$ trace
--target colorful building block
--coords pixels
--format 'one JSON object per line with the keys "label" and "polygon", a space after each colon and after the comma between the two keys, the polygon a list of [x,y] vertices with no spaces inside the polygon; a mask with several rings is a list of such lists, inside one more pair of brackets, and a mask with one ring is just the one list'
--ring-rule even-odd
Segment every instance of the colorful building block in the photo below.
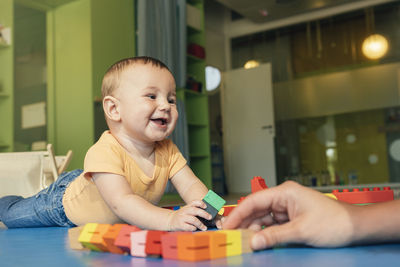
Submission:
{"label": "colorful building block", "polygon": [[178,258],[178,248],[177,239],[178,235],[185,234],[191,234],[193,233],[183,232],[169,232],[164,235],[161,236],[161,244],[162,248],[161,249],[162,257],[166,259],[172,259],[177,260]]}
{"label": "colorful building block", "polygon": [[106,246],[109,252],[117,254],[124,254],[124,251],[120,248],[118,247],[114,244],[117,237],[118,237],[119,233],[123,226],[129,226],[126,224],[115,224],[114,226],[113,224],[103,236]]}
{"label": "colorful building block", "polygon": [[133,256],[140,257],[147,257],[146,248],[146,239],[148,231],[149,230],[143,230],[141,231],[131,232],[130,236],[131,248],[130,254]]}
{"label": "colorful building block", "polygon": [[205,218],[197,217],[208,227],[213,227],[215,226],[212,221],[215,218],[219,211],[223,206],[226,202],[226,201],[219,196],[214,192],[210,189],[207,194],[203,199],[203,201],[206,205],[206,207],[205,211],[210,214],[213,217],[209,220],[203,219]]}
{"label": "colorful building block", "polygon": [[131,225],[123,225],[120,230],[117,237],[115,238],[114,245],[119,248],[126,253],[130,253],[131,251],[131,233],[134,232],[140,231],[141,229],[135,226]]}
{"label": "colorful building block", "polygon": [[266,184],[264,179],[262,177],[258,176],[254,176],[252,180],[251,181],[251,189],[252,193],[254,193],[258,191],[263,190],[268,188]]}
{"label": "colorful building block", "polygon": [[251,244],[251,240],[253,236],[255,233],[255,231],[248,229],[241,229],[237,230],[240,231],[241,235],[241,239],[242,243],[241,248],[241,254],[252,253],[253,251],[250,244]]}
{"label": "colorful building block", "polygon": [[97,223],[87,223],[82,230],[79,236],[79,241],[83,246],[92,250],[101,252],[102,250],[90,242],[95,232],[98,225]]}
{"label": "colorful building block", "polygon": [[224,216],[228,216],[233,209],[238,205],[236,204],[232,205],[226,205],[222,207],[223,211],[222,215]]}
{"label": "colorful building block", "polygon": [[241,231],[239,230],[222,230],[217,232],[226,234],[226,256],[242,255],[242,248]]}
{"label": "colorful building block", "polygon": [[148,232],[146,236],[146,240],[145,253],[148,255],[157,256],[157,257],[161,256],[161,252],[162,248],[161,243],[161,237],[167,233],[168,232],[162,231],[155,231],[153,230]]}
{"label": "colorful building block", "polygon": [[89,250],[89,249],[84,247],[78,240],[81,233],[84,227],[85,226],[80,226],[76,227],[70,228],[68,230],[68,235],[70,247],[71,249],[80,250]]}
{"label": "colorful building block", "polygon": [[109,252],[109,251],[103,237],[104,235],[108,230],[111,226],[110,224],[98,224],[90,240],[90,243],[94,245],[102,251],[105,252]]}
{"label": "colorful building block", "polygon": [[210,258],[209,237],[206,235],[186,234],[182,234],[177,236],[178,252],[178,259],[188,261],[199,261],[211,259]]}
{"label": "colorful building block", "polygon": [[226,243],[227,245],[227,235],[224,233],[219,232],[221,231],[207,231],[205,232],[198,232],[194,234],[197,235],[203,235],[208,236],[209,240],[208,247],[209,245],[209,258],[211,259],[224,258],[227,256]]}
{"label": "colorful building block", "polygon": [[379,187],[375,187],[371,192],[369,188],[363,188],[361,192],[360,189],[353,189],[352,191],[345,189],[341,192],[338,190],[333,190],[332,193],[340,201],[346,202],[352,204],[361,204],[376,203],[381,202],[390,201],[394,199],[394,194],[390,187],[384,187],[382,191]]}

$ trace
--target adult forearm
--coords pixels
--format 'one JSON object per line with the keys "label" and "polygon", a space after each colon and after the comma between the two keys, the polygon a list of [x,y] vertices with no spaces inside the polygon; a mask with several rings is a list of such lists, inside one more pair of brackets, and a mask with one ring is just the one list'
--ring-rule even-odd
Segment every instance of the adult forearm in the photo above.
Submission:
{"label": "adult forearm", "polygon": [[396,241],[400,241],[400,200],[397,200],[388,202],[373,204],[368,206],[354,207],[352,213],[352,217],[354,228],[354,238],[353,236],[354,243],[371,243]]}

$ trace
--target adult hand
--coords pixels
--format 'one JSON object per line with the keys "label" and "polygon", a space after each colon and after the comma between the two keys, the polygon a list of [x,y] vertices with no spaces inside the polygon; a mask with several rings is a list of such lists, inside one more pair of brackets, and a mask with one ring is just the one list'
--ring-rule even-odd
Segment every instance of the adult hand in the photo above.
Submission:
{"label": "adult hand", "polygon": [[223,229],[248,228],[258,231],[253,237],[251,241],[251,245],[253,249],[258,250],[274,246],[275,245],[289,243],[299,243],[319,247],[334,247],[346,245],[352,241],[354,230],[351,214],[357,207],[331,199],[321,193],[291,181],[288,181],[278,186],[260,191],[249,196],[236,207],[224,221],[223,225]]}

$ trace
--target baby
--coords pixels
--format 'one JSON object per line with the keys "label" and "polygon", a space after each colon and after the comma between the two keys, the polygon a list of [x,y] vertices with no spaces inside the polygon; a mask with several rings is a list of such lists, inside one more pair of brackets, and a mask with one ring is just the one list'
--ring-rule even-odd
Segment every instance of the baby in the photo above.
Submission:
{"label": "baby", "polygon": [[[102,85],[103,107],[109,130],[104,132],[96,144],[89,149],[85,157],[84,170],[76,170],[63,174],[48,188],[29,198],[23,198],[19,196],[7,196],[0,199],[0,220],[8,227],[75,226],[91,222],[112,224],[123,222],[147,229],[174,231],[180,230],[184,231],[207,230],[206,226],[198,218],[210,219],[211,215],[205,211],[206,205],[201,200],[208,192],[206,186],[196,177],[175,145],[167,138],[175,128],[178,116],[176,104],[176,87],[174,78],[166,65],[156,59],[148,57],[135,57],[121,60],[110,67],[104,76]],[[163,194],[169,179],[187,205],[176,211],[162,208],[156,206]],[[221,227],[221,221],[216,221],[217,227]]]}

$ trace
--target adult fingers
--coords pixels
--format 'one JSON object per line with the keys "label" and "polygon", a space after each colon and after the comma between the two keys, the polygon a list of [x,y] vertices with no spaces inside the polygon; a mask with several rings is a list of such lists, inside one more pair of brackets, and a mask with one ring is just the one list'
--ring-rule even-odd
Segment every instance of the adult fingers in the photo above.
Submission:
{"label": "adult fingers", "polygon": [[301,243],[303,240],[300,232],[297,228],[293,222],[289,222],[279,225],[274,225],[266,228],[256,233],[253,237],[251,241],[251,247],[255,250],[259,250],[272,247],[279,244],[290,243]]}
{"label": "adult fingers", "polygon": [[253,194],[245,198],[229,215],[224,223],[224,228],[229,229],[233,229],[239,227],[246,227],[251,224],[254,219],[264,216],[270,213],[272,202],[275,196],[280,194],[276,194],[276,188],[266,189]]}

